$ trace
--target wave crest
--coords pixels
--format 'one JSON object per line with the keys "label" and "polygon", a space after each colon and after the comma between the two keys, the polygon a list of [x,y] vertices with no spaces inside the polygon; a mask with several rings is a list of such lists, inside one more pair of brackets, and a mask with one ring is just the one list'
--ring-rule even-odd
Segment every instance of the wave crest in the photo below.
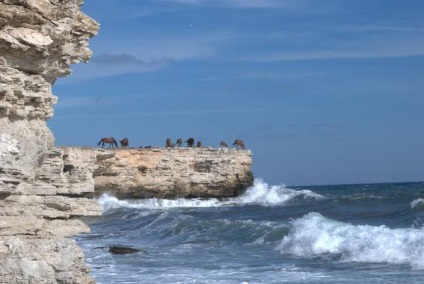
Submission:
{"label": "wave crest", "polygon": [[424,231],[415,229],[391,229],[384,226],[354,225],[333,220],[322,216],[321,214],[312,212],[299,219],[294,220],[288,235],[284,237],[281,243],[277,248],[284,254],[291,254],[302,257],[313,257],[329,254],[338,257],[343,261],[373,263],[382,263],[407,264],[416,269],[424,270]]}
{"label": "wave crest", "polygon": [[248,188],[241,196],[222,200],[214,198],[206,199],[186,199],[182,198],[176,199],[160,199],[156,198],[132,200],[118,200],[117,198],[107,194],[103,194],[98,200],[103,209],[103,212],[114,210],[118,208],[184,208],[213,207],[232,206],[249,204],[272,205],[284,204],[293,200],[304,199],[320,199],[325,197],[310,190],[298,190],[287,188],[283,185],[270,186],[261,179],[255,179],[253,186]]}
{"label": "wave crest", "polygon": [[305,199],[320,199],[325,197],[312,191],[308,190],[297,190],[288,188],[283,185],[278,185],[270,186],[261,179],[255,179],[253,186],[247,189],[245,193],[239,197],[233,199],[241,204],[252,203],[266,204],[270,205],[275,204],[282,204],[292,200],[300,198]]}
{"label": "wave crest", "polygon": [[424,198],[419,198],[414,200],[409,204],[411,205],[411,209],[420,208],[424,208]]}

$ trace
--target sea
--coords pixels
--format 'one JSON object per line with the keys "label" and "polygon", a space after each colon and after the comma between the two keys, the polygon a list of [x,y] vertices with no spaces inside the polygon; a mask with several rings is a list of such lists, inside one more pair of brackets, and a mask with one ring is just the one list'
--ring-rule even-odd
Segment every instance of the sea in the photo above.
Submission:
{"label": "sea", "polygon": [[[79,235],[74,239],[84,249],[86,263],[92,268],[91,275],[98,283],[332,283],[424,283],[424,182],[288,187],[281,185],[270,185],[260,179],[256,179],[253,186],[249,188],[240,197],[221,199],[182,199],[168,200],[162,199],[120,200],[110,195],[103,195],[98,200],[103,210],[103,216],[84,219],[91,226],[91,233]],[[125,246],[141,250],[132,254],[111,254],[107,248],[112,246]]]}

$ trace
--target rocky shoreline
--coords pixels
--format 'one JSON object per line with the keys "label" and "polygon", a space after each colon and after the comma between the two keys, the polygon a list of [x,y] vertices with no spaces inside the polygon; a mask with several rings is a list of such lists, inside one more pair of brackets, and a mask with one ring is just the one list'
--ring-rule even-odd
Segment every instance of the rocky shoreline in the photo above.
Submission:
{"label": "rocky shoreline", "polygon": [[186,149],[119,149],[109,150],[90,148],[68,147],[54,148],[54,137],[46,123],[53,115],[53,106],[57,100],[50,90],[57,78],[71,74],[70,65],[87,60],[92,56],[88,46],[88,40],[97,33],[100,25],[80,11],[83,0],[0,0],[0,283],[93,283],[82,251],[71,237],[80,233],[88,233],[91,229],[79,219],[85,216],[101,216],[101,208],[91,197],[108,191],[120,197],[198,197],[235,196],[252,183],[250,151],[227,149],[223,150],[206,148]]}

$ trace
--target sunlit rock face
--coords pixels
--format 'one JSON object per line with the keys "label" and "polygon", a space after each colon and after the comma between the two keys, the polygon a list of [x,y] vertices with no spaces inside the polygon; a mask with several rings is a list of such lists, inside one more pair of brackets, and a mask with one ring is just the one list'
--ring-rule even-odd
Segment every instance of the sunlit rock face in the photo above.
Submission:
{"label": "sunlit rock face", "polygon": [[57,77],[65,76],[71,73],[70,64],[86,61],[92,56],[88,46],[88,39],[97,33],[99,25],[79,10],[83,0],[0,0],[0,278],[3,283],[87,283],[91,281],[84,263],[82,253],[73,240],[65,238],[90,229],[74,217],[101,214],[97,204],[90,200],[83,198],[82,194],[95,190],[90,179],[75,182],[62,171],[66,159],[61,151],[53,148],[54,138],[45,121],[53,116],[53,106],[58,99],[51,93],[51,88]]}
{"label": "sunlit rock face", "polygon": [[[75,167],[75,176],[79,175],[78,180],[84,181],[92,177],[95,189],[94,194],[98,196],[107,193],[117,197],[126,199],[139,198],[185,198],[189,197],[204,198],[218,198],[238,196],[253,184],[253,176],[251,171],[252,159],[252,151],[223,148],[161,148],[139,149],[103,149],[72,147],[64,147],[59,150],[68,155],[69,162]],[[73,187],[67,191],[87,192],[83,182],[80,187],[75,183],[71,183]]]}
{"label": "sunlit rock face", "polygon": [[[57,77],[65,76],[71,74],[70,65],[82,61],[86,61],[92,56],[88,46],[88,39],[97,33],[99,25],[79,10],[83,1],[77,0],[50,1],[44,0],[0,0],[0,131],[2,135],[0,147],[1,158],[0,169],[4,174],[19,179],[24,182],[34,177],[34,168],[40,164],[42,155],[53,147],[54,138],[45,121],[53,116],[53,106],[58,99],[51,94],[51,87]],[[19,149],[18,153],[7,154],[7,147],[10,143],[16,144]],[[3,166],[8,170],[2,170]],[[12,167],[14,171],[10,173]]]}

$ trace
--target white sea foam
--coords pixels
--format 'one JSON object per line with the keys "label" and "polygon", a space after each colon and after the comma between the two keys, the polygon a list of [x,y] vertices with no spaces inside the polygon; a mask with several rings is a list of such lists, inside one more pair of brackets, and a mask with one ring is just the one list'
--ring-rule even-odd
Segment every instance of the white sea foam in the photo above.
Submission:
{"label": "white sea foam", "polygon": [[170,200],[171,199],[160,199],[156,198],[135,200],[120,200],[108,194],[103,194],[98,200],[103,209],[103,212],[123,207],[132,208],[174,208],[179,207],[183,208],[210,207],[233,206],[237,205],[250,204],[272,205],[283,204],[295,199],[320,199],[324,197],[309,190],[296,190],[287,188],[283,185],[270,186],[261,179],[255,179],[253,186],[248,188],[244,194],[238,197],[221,200],[215,198],[205,199],[186,199],[182,198]]}
{"label": "white sea foam", "polygon": [[322,255],[332,255],[340,257],[341,261],[353,262],[380,263],[407,264],[416,269],[424,270],[424,230],[414,229],[391,229],[384,226],[354,225],[333,220],[325,217],[318,213],[309,213],[301,218],[294,220],[288,235],[284,237],[281,243],[277,248],[284,254],[292,254],[301,257],[314,257]]}
{"label": "white sea foam", "polygon": [[172,200],[168,199],[164,199],[152,198],[148,199],[126,200],[120,200],[115,197],[108,194],[103,194],[98,200],[104,212],[119,208],[161,208],[188,207],[186,208],[195,207],[218,207],[223,205],[223,203],[217,199],[185,199],[181,198]]}
{"label": "white sea foam", "polygon": [[411,209],[424,207],[424,198],[419,198],[414,200],[409,204],[411,205]]}
{"label": "white sea foam", "polygon": [[285,187],[285,185],[278,185],[270,186],[261,179],[255,179],[254,185],[246,190],[245,194],[233,199],[237,203],[245,204],[248,203],[273,204],[282,204],[297,198],[310,199],[319,199],[323,198],[323,196],[312,191],[308,190],[296,190]]}

